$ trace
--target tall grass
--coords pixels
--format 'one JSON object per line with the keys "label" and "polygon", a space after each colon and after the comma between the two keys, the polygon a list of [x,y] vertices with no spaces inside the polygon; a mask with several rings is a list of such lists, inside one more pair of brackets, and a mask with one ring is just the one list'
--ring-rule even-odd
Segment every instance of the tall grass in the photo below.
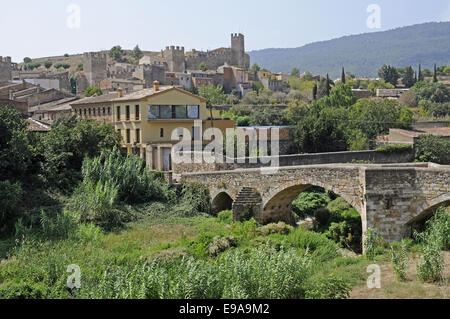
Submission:
{"label": "tall grass", "polygon": [[202,299],[235,298],[239,299],[258,298],[278,299],[293,298],[303,298],[305,291],[304,284],[311,272],[311,265],[309,256],[298,256],[293,249],[286,252],[278,252],[266,250],[253,249],[246,252],[239,250],[233,250],[225,253],[213,261],[203,260],[197,260],[191,257],[183,257],[182,259],[165,262],[154,261],[150,264],[137,264],[133,268],[113,267],[104,272],[98,285],[81,290],[79,297],[98,298],[114,298],[187,299]]}

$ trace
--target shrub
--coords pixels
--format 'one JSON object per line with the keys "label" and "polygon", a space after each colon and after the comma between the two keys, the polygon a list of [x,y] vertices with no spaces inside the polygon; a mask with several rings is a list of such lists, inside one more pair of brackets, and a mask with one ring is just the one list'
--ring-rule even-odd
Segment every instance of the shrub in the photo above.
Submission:
{"label": "shrub", "polygon": [[68,205],[68,209],[73,212],[79,222],[92,222],[106,230],[110,230],[121,225],[122,221],[121,212],[117,209],[118,199],[118,190],[117,186],[107,184],[103,184],[99,182],[95,184],[91,181],[82,184],[77,188]]}
{"label": "shrub", "polygon": [[228,211],[223,211],[219,213],[217,217],[220,222],[226,224],[230,224],[232,223],[233,213],[231,210],[226,210]]}
{"label": "shrub", "polygon": [[235,238],[231,236],[222,237],[216,236],[213,240],[213,242],[209,244],[208,249],[209,258],[210,257],[214,258],[216,257],[221,253],[232,247],[236,247],[237,246],[237,242]]}
{"label": "shrub", "polygon": [[408,251],[407,247],[405,243],[402,243],[401,248],[399,252],[397,251],[391,246],[391,258],[393,267],[393,271],[395,275],[399,280],[404,281],[406,280],[407,273],[408,259]]}
{"label": "shrub", "polygon": [[293,212],[298,216],[303,219],[307,217],[313,216],[315,211],[320,208],[326,207],[329,201],[328,197],[325,193],[307,192],[303,192],[293,201],[292,206]]}
{"label": "shrub", "polygon": [[166,199],[167,191],[167,186],[163,184],[157,175],[152,175],[141,158],[129,154],[125,156],[121,154],[118,148],[115,148],[111,151],[105,151],[98,157],[91,159],[86,158],[83,163],[82,173],[83,177],[83,183],[87,184],[91,183],[104,185],[108,184],[110,188],[117,188],[117,200],[132,204],[148,202],[152,200],[159,200]]}
{"label": "shrub", "polygon": [[0,181],[0,205],[1,209],[0,216],[0,234],[8,228],[12,222],[12,226],[20,211],[19,208],[23,193],[21,185],[19,182],[13,183],[9,181]]}
{"label": "shrub", "polygon": [[267,236],[271,234],[277,234],[286,235],[290,233],[293,229],[293,227],[283,222],[280,222],[277,224],[274,223],[266,225],[258,229],[258,233],[263,236]]}
{"label": "shrub", "polygon": [[376,152],[385,153],[387,154],[398,153],[413,151],[411,150],[413,149],[411,145],[387,145],[389,146],[380,147],[376,149]]}
{"label": "shrub", "polygon": [[370,260],[374,260],[376,255],[376,251],[375,251],[378,245],[377,240],[378,235],[376,231],[370,228],[368,228],[366,233],[366,237],[364,243],[364,248],[366,257]]}
{"label": "shrub", "polygon": [[446,165],[450,164],[450,140],[442,138],[438,136],[428,135],[423,135],[418,137],[416,148],[416,160],[423,162],[431,162]]}
{"label": "shrub", "polygon": [[180,203],[183,203],[190,207],[191,207],[192,212],[197,213],[201,212],[206,213],[211,213],[211,199],[208,188],[203,185],[199,183],[190,183],[182,182],[180,191],[179,195],[179,199]]}
{"label": "shrub", "polygon": [[301,227],[299,227],[286,236],[286,243],[294,248],[307,250],[311,252],[311,256],[321,261],[330,260],[338,256],[336,244],[330,240],[323,234],[316,233],[305,229]]}
{"label": "shrub", "polygon": [[310,284],[310,285],[306,291],[305,296],[306,299],[346,299],[349,297],[351,289],[351,285],[347,282],[341,278],[337,277],[333,275],[330,275],[323,278],[317,280]]}

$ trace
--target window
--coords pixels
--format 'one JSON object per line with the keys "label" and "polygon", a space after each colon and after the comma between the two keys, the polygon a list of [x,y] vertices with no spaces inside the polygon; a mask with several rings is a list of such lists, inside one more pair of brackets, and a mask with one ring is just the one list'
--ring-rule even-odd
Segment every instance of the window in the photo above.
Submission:
{"label": "window", "polygon": [[96,114],[96,108],[93,108],[93,116],[97,115]]}
{"label": "window", "polygon": [[79,109],[79,114],[81,118],[82,115],[82,109]]}
{"label": "window", "polygon": [[117,106],[117,120],[120,121],[120,117],[121,107],[119,106]]}
{"label": "window", "polygon": [[102,112],[103,110],[103,115],[107,114],[106,113],[106,108],[104,106],[103,108]]}
{"label": "window", "polygon": [[160,116],[159,112],[160,112],[159,106],[157,105],[148,105],[148,119],[158,119]]}
{"label": "window", "polygon": [[126,143],[129,144],[131,143],[131,140],[130,129],[127,129],[126,132]]}
{"label": "window", "polygon": [[84,116],[88,115],[87,114],[87,109],[84,109]]}
{"label": "window", "polygon": [[162,127],[160,130],[160,137],[163,138],[164,136],[164,130]]}
{"label": "window", "polygon": [[139,105],[136,105],[135,108],[135,118],[136,120],[140,120],[140,109]]}
{"label": "window", "polygon": [[175,118],[180,119],[186,119],[187,117],[187,110],[186,106],[175,106]]}
{"label": "window", "polygon": [[130,107],[128,104],[126,107],[126,116],[125,120],[128,121],[130,120]]}
{"label": "window", "polygon": [[91,116],[91,108],[89,108],[88,111],[89,116]]}
{"label": "window", "polygon": [[108,107],[108,115],[112,114],[111,113],[111,107]]}
{"label": "window", "polygon": [[198,119],[199,117],[199,106],[197,105],[188,105],[187,108],[187,117],[190,119]]}
{"label": "window", "polygon": [[136,139],[135,139],[137,143],[140,143],[140,129],[136,129],[135,133],[136,135]]}
{"label": "window", "polygon": [[162,105],[164,106],[160,106],[160,118],[163,119],[172,119],[173,117],[172,110],[172,106],[166,105]]}

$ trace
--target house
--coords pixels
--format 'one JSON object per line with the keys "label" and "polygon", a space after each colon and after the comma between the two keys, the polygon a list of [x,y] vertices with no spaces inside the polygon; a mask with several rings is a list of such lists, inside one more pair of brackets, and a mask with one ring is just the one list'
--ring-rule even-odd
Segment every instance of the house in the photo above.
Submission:
{"label": "house", "polygon": [[[205,130],[212,127],[221,131],[224,136],[226,128],[235,128],[236,124],[234,120],[220,118],[220,110],[206,108],[206,99],[173,86],[160,86],[156,80],[151,88],[145,89],[127,94],[120,90],[114,93],[82,99],[71,104],[74,113],[83,118],[90,118],[113,124],[122,137],[124,152],[136,154],[142,157],[151,169],[170,172],[172,165],[171,155],[173,146],[180,141],[171,139],[174,133],[180,138],[187,130],[191,136],[203,135]],[[202,145],[208,144],[212,141],[207,139],[202,141]]]}

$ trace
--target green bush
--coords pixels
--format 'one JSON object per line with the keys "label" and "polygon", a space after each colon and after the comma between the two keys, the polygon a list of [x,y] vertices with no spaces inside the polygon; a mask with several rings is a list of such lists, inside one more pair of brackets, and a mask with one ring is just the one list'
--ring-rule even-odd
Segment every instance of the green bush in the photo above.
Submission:
{"label": "green bush", "polygon": [[217,219],[222,223],[226,224],[230,224],[232,223],[233,213],[231,210],[225,210],[227,211],[223,211],[218,214]]}
{"label": "green bush", "polygon": [[216,257],[221,253],[227,250],[232,247],[236,247],[237,246],[237,242],[235,238],[231,236],[222,237],[218,236],[216,236],[213,240],[213,242],[209,244],[208,249],[209,258],[210,257],[214,258]]}
{"label": "green bush", "polygon": [[378,242],[377,244],[378,238],[378,233],[374,230],[370,228],[368,228],[366,233],[366,237],[364,243],[365,254],[368,259],[370,260],[374,260],[376,255],[376,249],[378,246]]}
{"label": "green bush", "polygon": [[306,299],[346,299],[349,297],[351,289],[351,285],[343,279],[333,275],[330,275],[323,278],[316,280],[310,285],[306,291],[305,296]]}
{"label": "green bush", "polygon": [[21,185],[19,182],[13,183],[9,181],[0,181],[0,205],[1,209],[0,214],[0,236],[5,230],[5,228],[9,228],[9,224],[15,221],[20,211],[20,205],[22,198],[23,193]]}
{"label": "green bush", "polygon": [[319,260],[323,261],[330,260],[338,256],[336,244],[332,241],[327,238],[324,234],[317,233],[309,231],[301,227],[299,227],[291,232],[285,239],[287,244],[294,248],[306,250],[310,251],[313,257]]}
{"label": "green bush", "polygon": [[385,153],[387,154],[398,153],[413,151],[411,150],[413,149],[411,145],[387,145],[389,146],[380,147],[376,149],[376,152]]}
{"label": "green bush", "polygon": [[307,217],[312,217],[317,209],[321,208],[326,207],[329,201],[329,198],[326,193],[308,192],[303,192],[292,202],[292,210],[299,218],[303,219]]}
{"label": "green bush", "polygon": [[101,227],[106,230],[110,230],[121,225],[122,221],[121,213],[117,206],[118,204],[118,187],[107,183],[103,185],[100,181],[95,184],[91,181],[82,183],[76,190],[69,202],[67,207],[75,216],[78,221],[84,223],[91,222]]}
{"label": "green bush", "polygon": [[141,158],[129,154],[125,156],[120,152],[118,148],[115,148],[111,151],[105,151],[99,156],[92,159],[86,158],[83,163],[82,174],[84,184],[94,184],[109,185],[109,187],[117,189],[117,200],[131,204],[143,203],[155,200],[161,200],[166,199],[167,191],[167,186],[162,183],[158,176],[152,175]]}
{"label": "green bush", "polygon": [[267,236],[273,234],[277,234],[286,235],[290,233],[293,229],[293,227],[283,222],[279,222],[278,224],[272,223],[259,228],[258,233],[263,236]]}
{"label": "green bush", "polygon": [[404,281],[406,280],[407,273],[408,259],[408,251],[407,247],[405,243],[402,243],[400,251],[396,251],[392,246],[391,249],[391,258],[393,267],[393,271],[395,275],[399,280]]}
{"label": "green bush", "polygon": [[423,135],[418,137],[416,147],[416,152],[415,156],[417,161],[424,162],[431,162],[439,164],[448,165],[450,164],[450,140],[438,136],[428,135]]}

